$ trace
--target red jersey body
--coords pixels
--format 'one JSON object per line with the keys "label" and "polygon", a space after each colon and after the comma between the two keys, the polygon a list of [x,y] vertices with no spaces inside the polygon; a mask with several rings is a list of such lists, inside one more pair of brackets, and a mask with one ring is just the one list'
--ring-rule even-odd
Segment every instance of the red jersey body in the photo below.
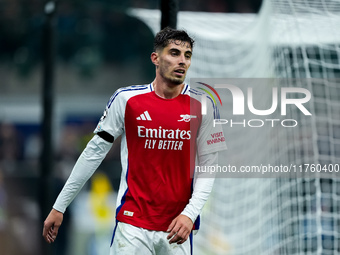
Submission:
{"label": "red jersey body", "polygon": [[[196,155],[197,140],[204,141],[204,139],[197,139],[201,134],[209,138],[209,132],[200,131],[202,126],[201,103],[196,99],[190,96],[189,88],[186,84],[181,94],[174,99],[165,99],[160,97],[153,91],[152,84],[148,85],[134,86],[120,89],[111,97],[104,114],[95,131],[96,132],[105,131],[109,133],[115,138],[122,134],[121,154],[122,168],[122,174],[117,203],[117,220],[142,228],[159,231],[166,231],[172,220],[180,214],[188,203],[192,193],[192,179],[190,173],[193,169]],[[206,151],[218,151],[218,145],[214,145]],[[202,146],[207,146],[203,141]]]}

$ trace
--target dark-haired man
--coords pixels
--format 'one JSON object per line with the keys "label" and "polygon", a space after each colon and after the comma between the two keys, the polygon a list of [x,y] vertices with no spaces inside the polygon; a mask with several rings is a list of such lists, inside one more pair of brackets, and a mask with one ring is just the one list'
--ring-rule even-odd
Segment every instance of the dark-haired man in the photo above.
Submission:
{"label": "dark-haired man", "polygon": [[210,193],[213,183],[213,178],[191,178],[196,156],[201,164],[212,165],[217,163],[217,152],[226,148],[224,143],[207,143],[211,136],[222,131],[213,129],[212,121],[214,106],[210,105],[211,114],[201,116],[201,105],[199,99],[195,98],[196,92],[191,91],[188,85],[183,82],[190,66],[194,40],[184,31],[167,28],[157,34],[154,41],[154,51],[151,55],[151,60],[156,68],[156,77],[151,84],[126,87],[118,90],[112,95],[94,132],[96,134],[89,143],[79,158],[69,178],[44,223],[43,237],[50,243],[54,241],[62,221],[64,211],[84,184],[97,168],[117,137],[122,135],[121,150],[122,174],[117,200],[116,223],[111,244],[110,254],[192,254],[192,230],[198,229],[199,223],[198,217]]}

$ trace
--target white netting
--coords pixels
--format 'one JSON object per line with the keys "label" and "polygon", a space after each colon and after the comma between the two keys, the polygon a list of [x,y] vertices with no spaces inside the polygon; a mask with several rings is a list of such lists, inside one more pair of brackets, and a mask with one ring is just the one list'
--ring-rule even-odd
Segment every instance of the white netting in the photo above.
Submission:
{"label": "white netting", "polygon": [[[250,164],[256,165],[262,162],[277,164],[340,164],[340,85],[333,78],[340,78],[340,1],[318,0],[269,0],[264,2],[260,14],[224,14],[188,12],[180,12],[178,16],[178,28],[183,28],[195,37],[196,43],[187,82],[191,78],[298,78],[293,85],[291,81],[278,86],[293,86],[307,88],[313,95],[306,107],[313,113],[313,118],[305,118],[298,109],[289,108],[287,114],[290,118],[298,120],[300,127],[292,129],[274,129],[270,128],[256,129],[230,129],[225,130],[229,150],[226,159],[222,159],[222,163],[231,165]],[[334,173],[332,178],[320,178],[316,175],[305,178],[217,178],[210,198],[202,214],[202,223],[200,232],[195,238],[195,254],[340,254],[340,226],[340,186],[339,173]],[[156,33],[160,28],[160,12],[155,10],[139,10],[130,10],[130,14],[140,18]],[[271,102],[269,87],[260,87],[259,93],[264,93],[263,105],[268,106]],[[231,103],[222,98],[225,107],[231,107]]]}

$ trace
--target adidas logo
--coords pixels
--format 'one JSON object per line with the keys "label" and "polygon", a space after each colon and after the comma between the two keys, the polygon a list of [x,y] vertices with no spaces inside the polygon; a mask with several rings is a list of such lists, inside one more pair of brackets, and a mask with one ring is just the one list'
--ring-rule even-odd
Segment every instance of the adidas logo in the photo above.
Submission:
{"label": "adidas logo", "polygon": [[152,120],[148,112],[149,111],[145,111],[145,112],[140,115],[140,116],[135,119],[139,120],[143,120],[152,121]]}

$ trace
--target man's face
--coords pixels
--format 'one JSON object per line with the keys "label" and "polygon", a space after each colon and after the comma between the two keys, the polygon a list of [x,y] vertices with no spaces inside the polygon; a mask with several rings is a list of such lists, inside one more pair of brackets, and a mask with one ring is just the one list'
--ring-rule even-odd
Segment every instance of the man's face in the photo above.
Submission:
{"label": "man's face", "polygon": [[158,60],[156,65],[158,69],[157,70],[162,78],[169,81],[174,84],[183,84],[187,71],[191,64],[192,50],[188,42],[184,42],[177,40],[172,40],[162,51],[157,53],[158,55]]}

